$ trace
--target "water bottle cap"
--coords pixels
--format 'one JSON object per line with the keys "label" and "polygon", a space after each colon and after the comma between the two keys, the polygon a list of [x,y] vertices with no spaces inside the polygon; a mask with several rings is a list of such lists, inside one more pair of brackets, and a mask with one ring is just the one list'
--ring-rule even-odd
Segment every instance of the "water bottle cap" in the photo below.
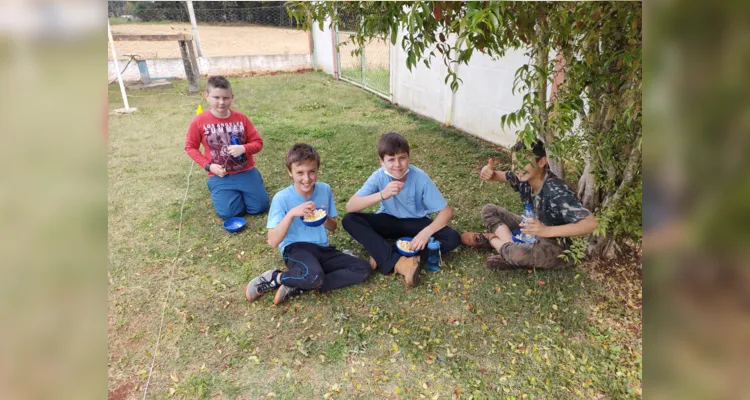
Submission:
{"label": "water bottle cap", "polygon": [[431,237],[428,242],[428,248],[434,249],[438,249],[440,246],[440,242],[438,241],[432,237]]}
{"label": "water bottle cap", "polygon": [[525,210],[531,210],[533,208],[531,203],[526,203],[525,206]]}

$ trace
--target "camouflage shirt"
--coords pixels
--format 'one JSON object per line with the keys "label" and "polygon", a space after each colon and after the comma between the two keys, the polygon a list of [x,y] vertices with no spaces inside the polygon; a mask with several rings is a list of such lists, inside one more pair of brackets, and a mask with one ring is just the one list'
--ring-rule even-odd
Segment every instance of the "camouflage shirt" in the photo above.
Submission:
{"label": "camouflage shirt", "polygon": [[528,203],[532,203],[537,217],[540,222],[547,226],[558,226],[578,222],[592,213],[581,205],[582,204],[571,189],[566,183],[551,172],[547,171],[539,193],[535,195],[532,192],[532,188],[528,182],[521,182],[513,172],[506,172],[506,178],[508,183],[512,186],[514,190],[520,193],[521,200],[524,204]]}

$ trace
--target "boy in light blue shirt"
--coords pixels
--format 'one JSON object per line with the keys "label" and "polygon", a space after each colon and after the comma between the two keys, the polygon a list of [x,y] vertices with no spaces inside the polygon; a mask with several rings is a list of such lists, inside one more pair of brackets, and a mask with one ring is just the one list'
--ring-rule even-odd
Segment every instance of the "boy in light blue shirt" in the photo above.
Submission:
{"label": "boy in light blue shirt", "polygon": [[[337,224],[336,219],[337,213],[331,188],[327,183],[317,182],[317,175],[320,164],[319,155],[313,147],[307,144],[295,144],[288,152],[286,158],[287,171],[293,179],[293,184],[277,193],[272,200],[267,223],[268,233],[268,245],[279,248],[288,270],[284,272],[277,270],[269,270],[249,282],[246,291],[247,301],[254,301],[271,290],[276,290],[274,304],[278,304],[293,295],[305,290],[316,289],[323,292],[363,282],[372,273],[367,261],[345,254],[329,245],[326,229],[335,231]],[[302,218],[313,216],[317,208],[324,209],[326,221],[321,225],[313,227],[304,224]]]}
{"label": "boy in light blue shirt", "polygon": [[[394,244],[389,243],[386,239],[396,239],[400,237],[412,237],[411,248],[425,255],[427,243],[432,236],[439,242],[442,253],[446,253],[455,249],[460,243],[460,235],[453,229],[447,226],[453,215],[451,209],[434,183],[424,171],[410,164],[410,153],[408,141],[399,133],[389,133],[382,136],[378,145],[378,152],[382,168],[375,171],[347,204],[347,213],[342,222],[344,229],[370,253],[370,267],[386,274],[394,272],[404,275],[407,286],[415,286],[419,280],[419,266],[420,256],[410,257],[401,256]],[[376,214],[359,212],[379,202],[380,207]],[[433,221],[429,216],[434,213],[438,213]]]}

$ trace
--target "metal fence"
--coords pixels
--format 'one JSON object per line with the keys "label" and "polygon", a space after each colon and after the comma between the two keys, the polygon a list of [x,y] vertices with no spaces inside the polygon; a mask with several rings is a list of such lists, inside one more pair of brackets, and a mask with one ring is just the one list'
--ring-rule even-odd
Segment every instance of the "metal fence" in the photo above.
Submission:
{"label": "metal fence", "polygon": [[338,71],[341,79],[374,92],[390,100],[391,95],[390,84],[390,42],[384,38],[368,41],[361,49],[361,55],[352,54],[358,47],[348,39],[352,31],[340,31],[338,27],[335,37],[337,41],[336,45],[339,50],[337,54]]}
{"label": "metal fence", "polygon": [[[253,3],[258,6],[237,7],[226,4],[231,2],[194,2],[193,5],[196,21],[200,24],[247,24],[288,28],[297,28],[297,21],[288,15],[284,2],[263,2]],[[190,22],[186,2],[137,2],[129,15],[134,22]],[[121,17],[124,9],[110,7],[110,15],[116,14]],[[247,3],[252,6],[253,2],[232,2],[236,3]]]}
{"label": "metal fence", "polygon": [[[289,16],[284,2],[201,2],[195,1],[193,6],[197,24],[202,55],[212,57],[292,54],[310,54],[310,47],[308,33],[297,28],[297,22]],[[116,2],[110,2],[109,11],[113,34],[144,35],[193,33],[186,2],[182,2],[139,2],[123,4]],[[137,54],[143,59],[157,59],[180,58],[180,52],[175,42],[160,42],[131,41],[117,43],[118,57],[128,59],[124,54]],[[246,7],[224,6],[228,4],[233,5],[237,3]],[[247,6],[255,4],[260,6]]]}

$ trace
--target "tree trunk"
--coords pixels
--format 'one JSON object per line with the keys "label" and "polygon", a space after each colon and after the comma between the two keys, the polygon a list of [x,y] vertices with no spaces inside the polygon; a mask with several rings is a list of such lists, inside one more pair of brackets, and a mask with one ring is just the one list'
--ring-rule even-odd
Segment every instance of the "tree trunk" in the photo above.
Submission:
{"label": "tree trunk", "polygon": [[[538,78],[536,89],[537,98],[539,106],[536,111],[540,124],[540,132],[537,133],[543,138],[548,155],[547,158],[550,171],[560,178],[564,180],[564,170],[561,163],[554,154],[550,152],[549,145],[555,141],[554,132],[549,127],[549,117],[547,107],[547,74],[541,74]],[[548,69],[549,57],[549,35],[541,25],[537,25],[537,33],[542,37],[541,41],[542,45],[535,46],[535,65],[543,70]]]}
{"label": "tree trunk", "polygon": [[599,192],[596,187],[596,180],[592,170],[591,159],[591,150],[589,149],[585,155],[586,163],[584,171],[579,180],[578,187],[578,196],[584,207],[594,213],[600,203]]}
{"label": "tree trunk", "polygon": [[[622,198],[626,190],[630,188],[635,178],[638,167],[640,165],[642,152],[640,146],[634,145],[631,150],[626,167],[623,174],[623,179],[615,192],[611,195],[605,198],[601,209],[605,211],[608,207],[616,205]],[[619,248],[615,242],[608,236],[592,236],[587,251],[590,256],[598,256],[604,259],[613,259],[617,254]],[[641,136],[640,132],[633,143],[637,143]]]}
{"label": "tree trunk", "polygon": [[[593,149],[593,145],[590,145],[585,155],[585,168],[579,180],[578,187],[578,195],[585,207],[592,212],[595,212],[596,208],[600,205],[602,200],[597,185],[596,179],[594,175],[594,167],[596,160],[601,161],[600,157],[594,158]],[[600,134],[605,128],[613,115],[609,113],[609,108],[606,104],[602,104],[598,110],[592,112],[589,116],[591,131],[594,135]]]}
{"label": "tree trunk", "polygon": [[604,201],[603,208],[606,208],[620,201],[625,192],[631,185],[635,177],[637,169],[641,161],[641,149],[637,144],[641,136],[640,131],[634,142],[634,144],[629,155],[628,162],[623,173],[623,179],[614,194],[610,196]]}

